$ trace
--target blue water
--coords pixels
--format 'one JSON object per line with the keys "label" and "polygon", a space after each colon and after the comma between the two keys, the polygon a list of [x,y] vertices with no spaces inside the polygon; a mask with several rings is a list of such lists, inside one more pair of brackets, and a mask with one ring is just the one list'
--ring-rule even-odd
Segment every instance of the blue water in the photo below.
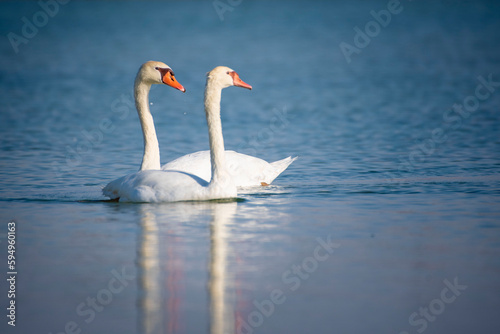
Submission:
{"label": "blue water", "polygon": [[[385,1],[292,2],[224,1],[218,12],[209,1],[171,2],[68,2],[44,17],[38,2],[0,2],[0,101],[0,273],[1,333],[497,333],[500,327],[500,112],[500,5],[493,1],[403,1],[397,6]],[[187,90],[186,94],[164,87],[153,87],[150,97],[163,163],[188,153],[209,148],[202,104],[205,73],[220,64],[233,68],[254,90],[229,88],[223,91],[222,116],[226,147],[273,161],[291,155],[300,157],[269,187],[242,191],[237,202],[130,204],[102,202],[101,188],[108,182],[138,169],[142,155],[142,134],[132,102],[132,84],[139,66],[148,59],[168,63]],[[8,326],[7,243],[7,222],[16,221],[16,327]],[[23,38],[23,25],[36,19],[40,27],[36,31]],[[374,21],[371,11],[381,15],[385,28]],[[9,32],[26,40],[10,43]],[[340,46],[349,44],[352,52],[344,54]],[[356,37],[356,26],[368,34]]]}

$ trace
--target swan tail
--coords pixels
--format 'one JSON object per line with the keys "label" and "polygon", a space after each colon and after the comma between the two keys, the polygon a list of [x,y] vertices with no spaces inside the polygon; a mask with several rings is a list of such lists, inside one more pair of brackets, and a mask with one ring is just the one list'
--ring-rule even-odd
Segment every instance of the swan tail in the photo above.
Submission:
{"label": "swan tail", "polygon": [[273,170],[272,171],[268,176],[269,176],[265,183],[267,184],[271,184],[279,175],[289,167],[289,165],[293,163],[298,157],[293,157],[289,156],[287,158],[270,163],[270,166],[271,164]]}
{"label": "swan tail", "polygon": [[114,189],[113,190],[108,183],[108,185],[104,188],[102,190],[103,195],[110,198],[110,200],[118,200],[120,196],[119,197],[118,191]]}
{"label": "swan tail", "polygon": [[110,198],[111,201],[115,200],[117,201],[120,199],[121,195],[120,186],[121,188],[124,177],[122,177],[107,184],[102,190],[103,195]]}

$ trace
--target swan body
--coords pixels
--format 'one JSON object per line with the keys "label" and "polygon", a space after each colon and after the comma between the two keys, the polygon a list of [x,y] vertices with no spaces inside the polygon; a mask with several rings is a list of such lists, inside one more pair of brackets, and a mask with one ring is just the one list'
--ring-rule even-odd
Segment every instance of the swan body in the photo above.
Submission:
{"label": "swan body", "polygon": [[222,184],[214,185],[193,175],[186,173],[173,171],[151,170],[144,170],[127,175],[109,183],[103,190],[104,194],[112,199],[119,199],[120,202],[164,202],[187,201],[199,201],[223,198],[233,198],[237,196],[236,188],[231,181]]}
{"label": "swan body", "polygon": [[[233,182],[239,187],[265,186],[270,184],[292,163],[298,158],[296,157],[290,157],[270,163],[262,159],[232,151],[226,151],[226,158],[227,168],[233,179]],[[210,151],[200,151],[191,154],[185,155],[170,162],[162,166],[162,170],[167,170],[182,171],[196,176],[208,182],[211,177]],[[205,102],[211,99],[210,93],[205,94]],[[242,86],[250,89],[251,87]]]}
{"label": "swan body", "polygon": [[225,154],[220,115],[220,102],[222,89],[231,86],[237,86],[251,89],[251,86],[243,82],[236,72],[226,67],[217,67],[207,74],[207,81],[205,89],[205,110],[209,134],[211,173],[210,182],[188,173],[181,171],[161,170],[160,163],[159,148],[152,116],[149,110],[148,101],[149,90],[152,84],[166,84],[184,92],[186,90],[175,79],[173,72],[167,65],[157,62],[146,62],[140,69],[135,80],[134,95],[144,138],[144,151],[143,160],[139,171],[125,176],[109,183],[103,190],[104,195],[120,201],[137,202],[166,202],[196,200],[207,200],[237,197],[236,187],[226,166]]}
{"label": "swan body", "polygon": [[[234,182],[237,187],[243,187],[262,186],[271,184],[297,157],[290,157],[270,163],[262,159],[232,151],[226,150],[226,162],[228,170],[232,177]],[[210,155],[210,151],[201,151],[186,155],[176,159],[162,166],[162,170],[169,170],[182,171],[196,176],[208,182],[211,178]]]}

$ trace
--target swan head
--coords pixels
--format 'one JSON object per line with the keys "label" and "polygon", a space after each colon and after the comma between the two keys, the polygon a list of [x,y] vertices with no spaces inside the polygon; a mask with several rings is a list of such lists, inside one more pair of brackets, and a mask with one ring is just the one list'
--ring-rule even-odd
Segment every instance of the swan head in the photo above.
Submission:
{"label": "swan head", "polygon": [[227,67],[223,66],[218,66],[211,71],[207,73],[207,81],[220,86],[221,89],[232,86],[240,87],[252,90],[252,86],[246,83],[240,79],[238,74],[233,70]]}
{"label": "swan head", "polygon": [[141,66],[137,75],[136,80],[137,81],[145,83],[149,85],[156,84],[165,84],[181,91],[184,92],[186,91],[184,87],[176,80],[173,70],[169,66],[164,63],[156,61],[148,61]]}

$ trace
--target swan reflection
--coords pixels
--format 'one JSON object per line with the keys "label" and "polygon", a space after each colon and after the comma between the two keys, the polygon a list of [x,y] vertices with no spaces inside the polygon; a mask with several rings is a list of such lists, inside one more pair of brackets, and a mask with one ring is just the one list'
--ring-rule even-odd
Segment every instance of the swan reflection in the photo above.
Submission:
{"label": "swan reflection", "polygon": [[176,218],[175,226],[164,221],[178,211],[177,217],[188,223],[198,220],[202,217],[210,216],[210,253],[207,259],[208,263],[208,293],[211,334],[220,334],[233,333],[235,328],[234,305],[234,278],[229,269],[230,257],[230,248],[228,242],[230,235],[230,229],[237,207],[236,201],[226,203],[176,203],[176,205],[141,205],[141,233],[138,244],[138,265],[140,269],[139,290],[139,299],[140,332],[147,334],[166,333],[170,334],[179,333],[187,333],[184,327],[185,321],[191,319],[183,319],[184,272],[188,264],[183,261],[182,252],[187,248],[183,244],[187,242],[175,229],[183,229],[182,225]]}
{"label": "swan reflection", "polygon": [[215,205],[212,209],[212,219],[210,229],[211,249],[210,253],[211,257],[209,269],[210,274],[209,285],[211,321],[210,334],[221,334],[232,333],[235,327],[234,322],[234,311],[232,306],[234,305],[234,294],[230,293],[234,291],[234,278],[228,268],[228,242],[230,234],[229,228],[236,210],[236,203],[226,203],[223,205]]}
{"label": "swan reflection", "polygon": [[158,227],[154,213],[147,210],[142,210],[141,224],[142,232],[141,234],[142,238],[139,249],[139,259],[138,263],[141,271],[140,282],[143,294],[140,303],[140,307],[143,312],[141,317],[143,330],[144,333],[157,333],[161,319],[161,308],[157,306],[162,304],[160,290],[159,240]]}

